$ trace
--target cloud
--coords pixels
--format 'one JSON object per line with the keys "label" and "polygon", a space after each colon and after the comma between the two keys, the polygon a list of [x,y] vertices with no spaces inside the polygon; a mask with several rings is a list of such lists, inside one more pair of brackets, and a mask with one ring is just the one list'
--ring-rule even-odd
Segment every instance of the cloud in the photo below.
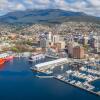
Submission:
{"label": "cloud", "polygon": [[15,10],[26,10],[25,6],[22,4],[19,3],[15,5]]}
{"label": "cloud", "polygon": [[1,15],[4,11],[4,13],[6,12],[18,10],[34,9],[61,9],[71,11],[75,11],[82,12],[92,15],[96,16],[100,16],[100,0],[0,0],[0,10],[2,11]]}
{"label": "cloud", "polygon": [[100,6],[100,0],[88,0],[93,6],[98,7]]}

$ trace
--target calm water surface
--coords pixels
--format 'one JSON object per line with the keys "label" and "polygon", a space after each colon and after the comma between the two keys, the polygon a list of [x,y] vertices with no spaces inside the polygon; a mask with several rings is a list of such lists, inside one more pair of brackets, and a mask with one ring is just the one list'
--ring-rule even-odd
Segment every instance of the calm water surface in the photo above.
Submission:
{"label": "calm water surface", "polygon": [[[30,68],[32,65],[32,63],[30,63],[26,60],[28,59],[20,58],[22,59],[16,58],[13,61],[9,62],[8,62],[2,66],[0,66],[0,100],[100,100],[100,97],[93,95],[87,92],[74,87],[59,81],[54,79],[39,79],[34,77],[35,72],[34,74],[30,69]],[[100,84],[99,85],[100,87]]]}

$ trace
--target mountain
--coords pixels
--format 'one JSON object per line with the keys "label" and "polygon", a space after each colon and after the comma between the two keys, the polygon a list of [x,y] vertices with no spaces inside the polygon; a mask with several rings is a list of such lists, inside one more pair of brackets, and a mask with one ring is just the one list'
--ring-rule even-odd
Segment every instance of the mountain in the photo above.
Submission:
{"label": "mountain", "polygon": [[0,22],[5,23],[23,23],[25,24],[30,23],[34,24],[32,23],[54,23],[52,24],[59,23],[67,22],[69,21],[82,22],[86,21],[84,22],[89,22],[100,23],[100,18],[99,18],[92,16],[86,14],[81,12],[75,12],[62,10],[56,9],[46,9],[44,10],[31,10],[21,11],[11,12],[6,15],[0,17]]}

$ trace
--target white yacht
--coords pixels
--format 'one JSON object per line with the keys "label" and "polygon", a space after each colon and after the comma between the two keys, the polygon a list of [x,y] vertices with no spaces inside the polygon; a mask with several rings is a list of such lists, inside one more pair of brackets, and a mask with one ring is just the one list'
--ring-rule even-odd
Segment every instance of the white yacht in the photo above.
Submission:
{"label": "white yacht", "polygon": [[29,56],[29,61],[36,61],[40,60],[45,59],[45,55],[43,54],[38,54],[34,55],[33,54],[30,58]]}

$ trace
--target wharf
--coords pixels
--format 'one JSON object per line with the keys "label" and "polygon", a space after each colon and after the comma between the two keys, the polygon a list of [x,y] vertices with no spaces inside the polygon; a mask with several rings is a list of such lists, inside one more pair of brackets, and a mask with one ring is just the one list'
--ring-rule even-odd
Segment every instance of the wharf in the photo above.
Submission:
{"label": "wharf", "polygon": [[88,82],[89,83],[91,83],[92,82],[100,79],[100,77],[98,78],[97,78]]}
{"label": "wharf", "polygon": [[98,92],[96,92],[86,89],[83,87],[78,86],[74,84],[72,84],[62,79],[60,79],[56,77],[53,77],[56,79],[60,81],[73,86],[81,89],[91,93],[97,96],[100,96],[100,93]]}
{"label": "wharf", "polygon": [[46,57],[55,59],[59,59],[61,57],[57,57],[49,55],[46,54]]}
{"label": "wharf", "polygon": [[36,75],[37,78],[53,78],[55,76],[42,76]]}

